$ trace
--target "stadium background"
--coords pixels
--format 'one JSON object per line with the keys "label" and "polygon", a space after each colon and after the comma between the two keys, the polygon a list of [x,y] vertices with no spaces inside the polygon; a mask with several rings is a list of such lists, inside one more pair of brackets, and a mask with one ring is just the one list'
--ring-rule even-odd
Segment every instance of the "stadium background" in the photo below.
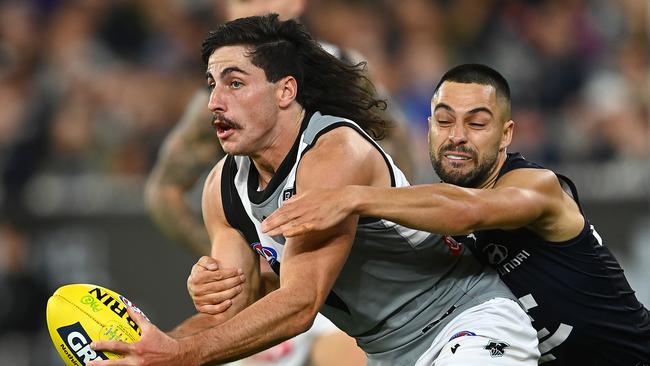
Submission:
{"label": "stadium background", "polygon": [[[0,0],[0,365],[59,365],[44,329],[44,300],[59,285],[78,282],[97,283],[116,290],[140,305],[162,329],[168,329],[193,311],[185,289],[187,275],[196,258],[164,238],[149,220],[143,205],[143,183],[151,168],[162,139],[178,119],[192,93],[204,85],[204,69],[199,57],[199,46],[205,34],[221,20],[218,0],[90,0],[86,1],[40,0],[22,1]],[[417,157],[416,184],[434,180],[428,160],[425,132],[431,91],[443,71],[456,63],[481,62],[499,69],[511,83],[516,130],[512,151],[522,151],[527,156],[572,177],[578,185],[586,212],[609,247],[616,253],[641,300],[650,305],[650,102],[649,37],[650,10],[648,0],[455,0],[311,0],[304,21],[317,38],[359,50],[367,58],[371,74],[394,96],[406,115]]]}

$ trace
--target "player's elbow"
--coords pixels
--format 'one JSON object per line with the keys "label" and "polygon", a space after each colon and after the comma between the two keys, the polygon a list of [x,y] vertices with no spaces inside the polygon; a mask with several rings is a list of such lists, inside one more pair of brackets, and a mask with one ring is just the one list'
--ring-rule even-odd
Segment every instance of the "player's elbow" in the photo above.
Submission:
{"label": "player's elbow", "polygon": [[294,305],[294,316],[292,316],[293,322],[292,321],[290,332],[293,334],[300,334],[310,329],[318,313],[319,307],[316,306],[317,301],[314,301],[314,298],[309,296],[297,296],[293,298]]}

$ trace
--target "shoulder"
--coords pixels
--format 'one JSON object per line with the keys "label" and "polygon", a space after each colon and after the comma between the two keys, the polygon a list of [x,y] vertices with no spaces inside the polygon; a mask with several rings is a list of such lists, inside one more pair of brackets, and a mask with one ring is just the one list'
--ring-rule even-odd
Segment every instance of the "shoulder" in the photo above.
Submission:
{"label": "shoulder", "polygon": [[207,177],[204,184],[203,195],[203,200],[213,200],[218,199],[220,202],[221,182],[221,178],[223,170],[227,156],[223,158],[212,168]]}
{"label": "shoulder", "polygon": [[551,170],[540,168],[520,168],[509,171],[500,178],[498,180],[495,186],[495,189],[512,187],[513,188],[520,188],[547,195],[561,195],[563,191],[561,187],[560,182],[556,174]]}
{"label": "shoulder", "polygon": [[343,125],[326,132],[317,139],[311,149],[302,157],[298,170],[299,182],[311,181],[323,183],[323,185],[317,184],[317,186],[328,186],[327,181],[336,186],[353,184],[366,185],[374,185],[385,176],[389,177],[386,164],[379,150],[358,131],[354,127]]}

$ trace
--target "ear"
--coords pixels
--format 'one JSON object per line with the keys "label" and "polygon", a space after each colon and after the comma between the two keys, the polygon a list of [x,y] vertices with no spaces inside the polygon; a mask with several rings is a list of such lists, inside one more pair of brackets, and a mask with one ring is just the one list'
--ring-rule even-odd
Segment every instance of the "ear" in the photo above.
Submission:
{"label": "ear", "polygon": [[514,124],[515,124],[513,120],[509,120],[504,123],[502,133],[499,149],[502,150],[509,146],[512,140],[512,137],[514,128]]}
{"label": "ear", "polygon": [[292,76],[287,76],[276,82],[276,93],[278,104],[280,108],[286,108],[290,106],[295,100],[297,96],[298,88],[296,79]]}

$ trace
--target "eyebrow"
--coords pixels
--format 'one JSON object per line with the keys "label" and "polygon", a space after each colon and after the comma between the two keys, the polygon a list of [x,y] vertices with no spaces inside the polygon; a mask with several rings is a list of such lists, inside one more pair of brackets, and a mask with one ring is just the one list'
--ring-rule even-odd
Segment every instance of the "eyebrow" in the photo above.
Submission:
{"label": "eyebrow", "polygon": [[434,111],[434,112],[438,110],[439,109],[444,109],[448,111],[448,112],[455,113],[455,112],[451,107],[444,103],[439,103],[435,106]]}
{"label": "eyebrow", "polygon": [[[482,112],[488,113],[490,116],[494,117],[494,115],[492,111],[486,107],[477,107],[467,112],[467,114],[476,114]],[[440,103],[435,106],[434,111],[434,112],[438,110],[439,108],[442,109],[446,110],[452,113],[456,112],[448,105],[444,103]]]}
{"label": "eyebrow", "polygon": [[[236,66],[231,66],[233,67],[228,67],[222,70],[220,74],[220,79],[224,78],[229,74],[234,72],[238,72],[246,75],[250,74]],[[213,78],[215,78],[214,77],[210,71],[206,71],[206,79]]]}

